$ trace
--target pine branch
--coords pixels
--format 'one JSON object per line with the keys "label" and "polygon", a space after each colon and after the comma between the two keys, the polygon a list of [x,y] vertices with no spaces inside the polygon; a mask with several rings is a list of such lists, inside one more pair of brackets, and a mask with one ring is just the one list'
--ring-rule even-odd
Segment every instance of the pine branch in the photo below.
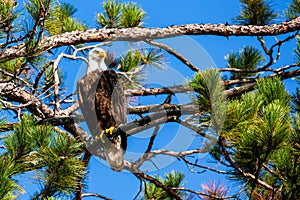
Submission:
{"label": "pine branch", "polygon": [[[172,26],[164,28],[137,28],[139,27],[123,29],[92,29],[84,31],[73,31],[45,38],[41,40],[35,49],[35,53],[30,56],[38,55],[50,49],[63,46],[80,44],[90,42],[117,41],[141,41],[166,38],[182,35],[204,35],[233,36],[257,36],[278,35],[296,31],[300,29],[300,17],[299,17],[287,22],[283,22],[280,24],[276,24],[260,26],[248,25],[250,26],[236,25],[232,25],[228,26],[224,24],[189,24],[176,26]],[[20,57],[26,57],[28,53],[24,44],[18,44],[20,45],[8,47],[0,52],[0,60],[1,62]]]}
{"label": "pine branch", "polygon": [[174,190],[166,186],[158,180],[157,179],[150,176],[142,172],[138,171],[139,172],[133,172],[134,175],[140,180],[146,180],[152,183],[156,186],[163,189],[165,191],[172,197],[175,199],[180,200],[182,199],[176,194],[176,192]]}
{"label": "pine branch", "polygon": [[1,124],[0,127],[0,132],[5,132],[13,130],[13,127],[19,123],[4,123],[6,124]]}
{"label": "pine branch", "polygon": [[230,156],[229,152],[226,150],[224,137],[223,139],[220,135],[218,143],[220,144],[222,151],[227,162],[228,161],[230,163],[231,167],[232,167],[240,173],[243,177],[252,179],[252,180],[256,182],[261,186],[269,190],[274,191],[274,188],[270,185],[254,176],[253,174],[245,172],[239,167],[237,166]]}

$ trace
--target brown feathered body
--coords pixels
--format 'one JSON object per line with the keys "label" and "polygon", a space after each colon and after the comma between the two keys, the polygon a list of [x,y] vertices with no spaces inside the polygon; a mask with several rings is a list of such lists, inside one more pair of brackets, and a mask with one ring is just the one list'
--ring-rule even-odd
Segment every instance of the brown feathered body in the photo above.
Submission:
{"label": "brown feathered body", "polygon": [[96,88],[95,99],[95,103],[96,107],[95,107],[99,124],[102,129],[107,129],[113,126],[115,127],[126,122],[126,111],[124,95],[123,87],[119,81],[116,72],[112,70],[107,70],[102,72]]}
{"label": "brown feathered body", "polygon": [[[77,90],[79,104],[90,131],[94,138],[98,137],[102,131],[112,127],[117,127],[121,124],[126,124],[126,106],[125,97],[122,85],[118,80],[118,76],[114,70],[108,70],[102,71],[96,70],[89,73],[84,77],[78,81]],[[124,155],[127,145],[127,138],[125,132],[119,131],[118,135],[114,137],[108,135],[108,140],[103,144],[105,157],[113,170],[121,170],[124,162]]]}

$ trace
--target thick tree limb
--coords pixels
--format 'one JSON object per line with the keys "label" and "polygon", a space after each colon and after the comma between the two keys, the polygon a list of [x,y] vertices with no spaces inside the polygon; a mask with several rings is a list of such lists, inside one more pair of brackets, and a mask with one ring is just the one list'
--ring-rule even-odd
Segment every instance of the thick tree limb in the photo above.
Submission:
{"label": "thick tree limb", "polygon": [[55,116],[53,110],[46,105],[41,102],[38,98],[32,95],[20,87],[15,85],[14,83],[9,82],[7,83],[0,83],[0,95],[4,97],[5,97],[11,101],[20,102],[18,103],[28,104],[26,107],[34,114],[38,117],[42,118]]}
{"label": "thick tree limb", "polygon": [[127,109],[127,113],[130,114],[141,114],[146,113],[159,111],[166,110],[174,110],[182,109],[188,112],[192,112],[196,105],[190,104],[152,104],[154,105],[142,106],[131,107]]}
{"label": "thick tree limb", "polygon": [[207,35],[230,36],[255,36],[278,35],[295,31],[300,29],[300,17],[280,24],[276,24],[261,26],[255,26],[251,25],[247,26],[239,25],[234,25],[228,26],[224,24],[189,24],[176,26],[172,26],[164,28],[140,28],[104,29],[92,29],[84,31],[75,31],[49,37],[42,39],[33,53],[26,50],[24,43],[16,46],[12,46],[0,51],[0,61],[5,61],[19,57],[26,57],[30,52],[30,56],[38,55],[41,53],[54,48],[63,46],[80,44],[90,42],[117,41],[143,41],[147,39],[156,39],[173,37],[183,35]]}
{"label": "thick tree limb", "polygon": [[178,86],[167,87],[159,88],[151,88],[139,89],[129,90],[125,90],[125,96],[146,96],[153,95],[166,94],[183,93],[190,93],[194,91],[192,88],[186,86],[180,85]]}
{"label": "thick tree limb", "polygon": [[169,122],[176,122],[175,119],[183,115],[190,114],[194,114],[198,111],[195,105],[189,105],[181,106],[175,105],[168,109],[164,110],[164,109],[161,110],[135,121],[119,126],[119,130],[120,129],[126,132],[129,136],[161,124]]}
{"label": "thick tree limb", "polygon": [[[288,65],[281,68],[276,69],[272,70],[265,70],[268,71],[273,71],[274,73],[268,76],[258,78],[254,78],[230,80],[224,82],[224,85],[229,86],[235,84],[245,84],[245,85],[226,90],[224,92],[227,97],[231,97],[234,96],[253,90],[257,79],[274,77],[278,77],[282,80],[298,76],[300,75],[300,69],[291,70],[286,72],[283,70],[286,70],[290,68],[300,66],[297,64],[291,64],[293,65]],[[167,88],[168,87],[160,88],[148,88],[136,90],[126,90],[125,93],[128,96],[143,96],[158,95],[162,94],[183,93],[189,93],[193,92],[192,88],[185,86],[173,86],[175,87],[171,87]],[[243,71],[233,68],[234,69],[225,68],[221,68],[220,72],[221,71],[226,71],[241,72]],[[259,72],[257,71],[247,71],[246,69],[246,72]]]}

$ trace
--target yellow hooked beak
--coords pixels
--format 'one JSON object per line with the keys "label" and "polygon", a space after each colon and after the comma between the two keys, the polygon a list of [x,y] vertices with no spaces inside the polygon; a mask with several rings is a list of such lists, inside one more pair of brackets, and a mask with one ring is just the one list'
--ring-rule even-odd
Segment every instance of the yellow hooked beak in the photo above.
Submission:
{"label": "yellow hooked beak", "polygon": [[106,55],[106,53],[102,51],[100,52],[99,53],[100,58],[101,57],[105,57]]}

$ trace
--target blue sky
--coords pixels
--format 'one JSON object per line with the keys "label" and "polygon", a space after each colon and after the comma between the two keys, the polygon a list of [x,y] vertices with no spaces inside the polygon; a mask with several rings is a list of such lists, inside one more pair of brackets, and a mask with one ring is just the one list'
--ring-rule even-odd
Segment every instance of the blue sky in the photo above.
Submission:
{"label": "blue sky", "polygon": [[[147,14],[144,24],[145,27],[163,27],[173,25],[192,23],[223,23],[228,22],[231,24],[234,17],[238,15],[241,6],[237,0],[209,0],[205,1],[193,0],[178,1],[170,0],[165,0],[161,1],[155,0],[137,0],[138,5],[141,5],[144,10]],[[247,37],[231,37],[227,39],[223,37],[213,36],[199,36],[185,37],[187,36],[176,39],[170,39],[162,41],[173,46],[177,50],[188,57],[191,62],[200,68],[215,67],[226,67],[224,56],[231,51],[237,51],[243,48],[244,45],[253,45],[258,46],[257,38]],[[126,172],[114,172],[102,161],[92,157],[89,167],[89,175],[86,182],[88,186],[87,192],[95,192],[106,196],[113,199],[131,199],[135,196],[139,189],[139,180],[130,173]],[[159,133],[154,148],[155,149],[167,147],[171,149],[174,148],[188,148],[190,142],[195,146],[200,140],[192,132],[177,125],[167,123]],[[175,162],[166,157],[162,157],[157,160],[162,163],[162,169],[158,171],[152,167],[146,168],[152,170],[151,175],[158,174],[162,175],[174,169],[185,172],[186,176],[186,186],[199,191],[201,183],[206,180],[215,179],[230,183],[223,177],[211,173],[197,174],[189,172],[183,162]],[[173,58],[169,56],[166,61],[168,68],[167,74],[156,70],[150,70],[148,80],[152,80],[152,83],[166,85],[178,84],[194,74],[185,66]],[[95,28],[95,14],[102,11],[101,1],[97,0],[82,1],[84,0],[75,0],[73,1],[66,1],[73,4],[78,10],[75,17],[89,24],[89,28]],[[62,65],[66,75],[67,84],[72,91],[75,82],[75,78],[81,68],[85,68],[85,64],[78,62],[63,62]],[[152,129],[133,138],[129,138],[128,151],[132,153],[141,152],[147,147],[149,135]],[[282,51],[282,59],[278,62],[276,66],[281,66],[289,63],[293,56],[291,52],[295,45],[294,41],[283,46]],[[276,0],[272,1],[275,9],[281,14],[289,1]],[[210,157],[199,155],[199,159],[204,163],[212,167],[220,165],[217,163],[210,163]],[[186,146],[181,147],[175,142],[177,136],[178,141],[188,140]],[[288,81],[288,88],[294,88],[294,82]],[[239,190],[238,185],[233,182],[233,191]],[[177,96],[177,100],[184,102],[186,97]],[[276,38],[270,37],[266,42],[274,42]],[[180,133],[188,134],[187,138],[181,138]],[[25,184],[25,188],[32,187]],[[157,99],[161,102],[163,98]],[[284,19],[279,16],[279,20]],[[170,75],[171,72],[175,74]]]}

